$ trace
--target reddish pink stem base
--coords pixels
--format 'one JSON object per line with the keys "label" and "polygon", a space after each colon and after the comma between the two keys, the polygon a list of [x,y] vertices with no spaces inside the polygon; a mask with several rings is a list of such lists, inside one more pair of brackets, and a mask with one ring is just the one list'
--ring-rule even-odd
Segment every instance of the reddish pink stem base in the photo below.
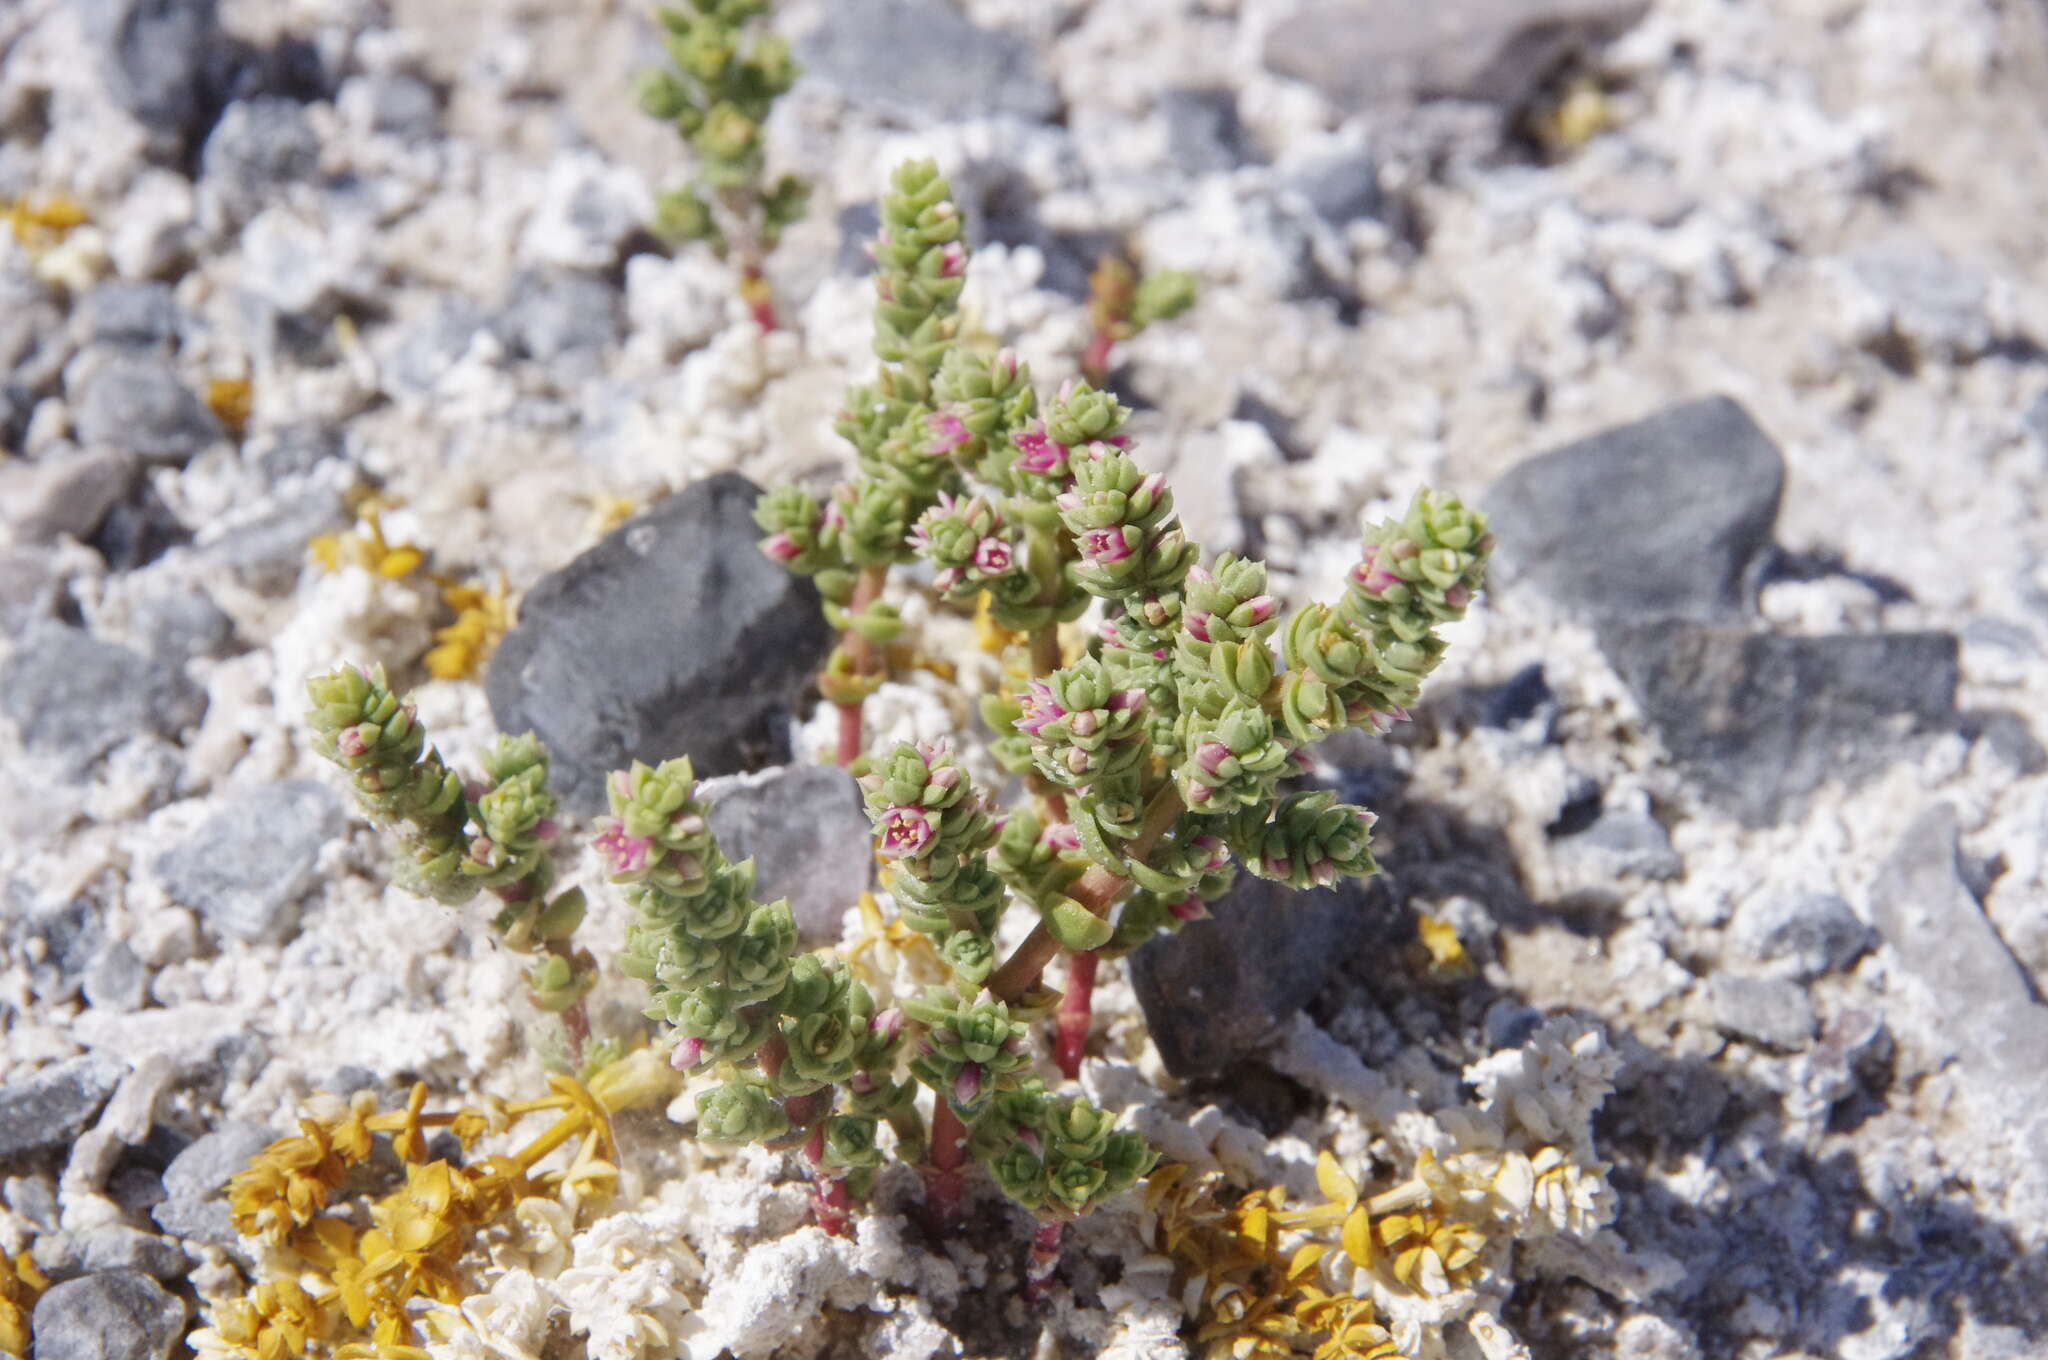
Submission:
{"label": "reddish pink stem base", "polygon": [[1094,334],[1081,360],[1082,373],[1091,385],[1100,388],[1107,380],[1114,339],[1106,332],[1097,330]]}
{"label": "reddish pink stem base", "polygon": [[1032,1304],[1042,1304],[1050,1297],[1054,1272],[1060,1259],[1065,1224],[1054,1220],[1040,1224],[1033,1237],[1021,1292],[1025,1301]]}
{"label": "reddish pink stem base", "polygon": [[812,1168],[814,1218],[818,1226],[829,1234],[844,1237],[851,1237],[851,1197],[843,1177],[823,1167],[825,1124],[821,1117],[805,1144],[804,1153]]}
{"label": "reddish pink stem base", "polygon": [[1069,954],[1067,986],[1057,1011],[1056,1024],[1055,1059],[1063,1075],[1070,1080],[1078,1077],[1092,1020],[1092,997],[1100,961],[1095,953]]}
{"label": "reddish pink stem base", "polygon": [[958,1220],[962,1198],[967,1146],[967,1130],[946,1099],[940,1095],[936,1101],[930,1136],[929,1160],[925,1171],[927,1212],[935,1232],[944,1232]]}

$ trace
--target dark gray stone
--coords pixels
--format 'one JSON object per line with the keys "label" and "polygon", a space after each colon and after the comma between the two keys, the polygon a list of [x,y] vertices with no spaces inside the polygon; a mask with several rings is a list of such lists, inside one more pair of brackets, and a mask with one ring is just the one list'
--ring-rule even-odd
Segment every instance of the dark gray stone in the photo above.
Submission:
{"label": "dark gray stone", "polygon": [[185,1302],[148,1277],[136,1272],[122,1271],[95,1275],[55,1285],[37,1300],[30,1325],[35,1342],[34,1360],[166,1360],[182,1334],[188,1316]]}
{"label": "dark gray stone", "polygon": [[199,1138],[177,1155],[162,1175],[166,1199],[152,1210],[152,1216],[161,1229],[179,1238],[232,1247],[239,1241],[223,1193],[231,1177],[246,1168],[253,1157],[277,1137],[268,1127],[234,1121]]}
{"label": "dark gray stone", "polygon": [[279,429],[269,435],[261,451],[256,454],[257,469],[267,481],[276,482],[306,475],[327,462],[345,456],[345,445],[339,430],[314,422],[298,422]]}
{"label": "dark gray stone", "polygon": [[124,451],[105,449],[32,460],[10,459],[0,465],[0,514],[23,543],[46,544],[65,537],[86,541],[95,534],[113,506],[129,494],[141,470],[137,458]]}
{"label": "dark gray stone", "polygon": [[195,909],[217,936],[244,941],[281,942],[296,933],[301,899],[313,880],[316,856],[322,847],[345,830],[346,820],[340,802],[326,786],[307,780],[286,780],[236,798],[198,827],[187,841],[160,857],[156,867],[172,900]]}
{"label": "dark gray stone", "polygon": [[522,603],[518,625],[504,638],[486,675],[486,689],[500,730],[536,732],[552,752],[555,787],[569,809],[587,813],[601,808],[603,778],[637,758],[652,762],[688,753],[703,776],[787,758],[785,710],[819,667],[831,643],[812,584],[784,571],[761,554],[751,509],[760,489],[737,473],[726,473],[694,484],[606,536],[599,544],[537,583]]}
{"label": "dark gray stone", "polygon": [[1008,114],[1036,121],[1051,117],[1059,108],[1058,94],[1041,69],[1031,43],[1023,36],[981,28],[943,0],[835,0],[821,25],[797,44],[797,57],[807,77],[854,100],[910,116],[939,116],[952,120]]}
{"label": "dark gray stone", "polygon": [[21,1154],[65,1145],[89,1127],[124,1075],[122,1064],[97,1055],[65,1060],[0,1086],[0,1158],[11,1158]]}
{"label": "dark gray stone", "polygon": [[1485,692],[1481,697],[1480,719],[1484,726],[1528,734],[1537,745],[1548,741],[1560,710],[1559,699],[1548,684],[1543,663],[1531,663],[1501,684]]}
{"label": "dark gray stone", "polygon": [[158,357],[123,354],[95,367],[75,396],[74,417],[81,442],[90,447],[125,451],[152,463],[181,465],[224,435],[218,420],[180,380],[170,365]]}
{"label": "dark gray stone", "polygon": [[1303,892],[1244,873],[1226,896],[1209,906],[1214,919],[1194,922],[1135,951],[1129,959],[1132,982],[1165,1067],[1178,1078],[1219,1073],[1258,1048],[1314,997],[1335,967],[1357,956],[1366,943],[1370,914],[1383,909],[1388,890],[1379,878]]}
{"label": "dark gray stone", "polygon": [[837,273],[862,276],[872,272],[874,263],[868,249],[877,239],[880,228],[879,210],[876,201],[852,203],[839,211],[836,220],[841,235],[836,262]]}
{"label": "dark gray stone", "polygon": [[438,132],[440,119],[440,99],[433,87],[417,77],[401,73],[361,75],[348,81],[339,93],[338,101],[346,105],[359,100],[370,131],[411,141],[429,139]]}
{"label": "dark gray stone", "polygon": [[18,922],[22,943],[36,943],[41,957],[29,965],[29,978],[38,999],[56,1003],[77,997],[86,972],[106,942],[96,905],[87,897],[77,897],[58,904],[33,904],[24,885],[17,883],[9,886],[11,918]]}
{"label": "dark gray stone", "polygon": [[63,582],[48,552],[24,548],[16,550],[0,550],[0,632],[16,636],[41,622],[55,620]]}
{"label": "dark gray stone", "polygon": [[1485,496],[1505,579],[1524,578],[1564,604],[1601,617],[1712,617],[1738,614],[1750,602],[1753,570],[1768,547],[1784,481],[1784,465],[1776,447],[1734,400],[1715,397],[1689,402],[1523,462],[1501,478]]}
{"label": "dark gray stone", "polygon": [[187,1272],[193,1263],[191,1255],[176,1243],[158,1235],[123,1225],[108,1225],[83,1233],[61,1232],[41,1237],[34,1243],[33,1258],[38,1268],[54,1282],[107,1272],[136,1272],[159,1279],[169,1279]]}
{"label": "dark gray stone", "polygon": [[512,350],[545,364],[573,356],[583,361],[582,367],[594,372],[602,352],[618,343],[623,330],[619,294],[604,280],[585,274],[522,272],[514,281],[498,326],[500,335]]}
{"label": "dark gray stone", "polygon": [[1746,901],[1735,911],[1731,926],[1732,938],[1750,957],[1784,966],[1795,976],[1807,979],[1846,969],[1877,942],[1876,933],[1858,917],[1846,901],[1832,894],[1763,895]]}
{"label": "dark gray stone", "polygon": [[179,669],[64,624],[43,624],[24,636],[0,670],[0,707],[15,724],[28,752],[81,768],[129,737],[150,734],[170,740],[203,717],[207,697]]}
{"label": "dark gray stone", "polygon": [[208,75],[214,49],[220,40],[216,0],[88,0],[79,6],[82,30],[98,54],[107,90],[112,100],[149,128],[182,141],[196,130],[208,103]]}
{"label": "dark gray stone", "polygon": [[1646,0],[1441,0],[1425,5],[1380,5],[1371,0],[1306,0],[1267,32],[1264,63],[1276,73],[1309,83],[1346,112],[1437,99],[1473,100],[1514,110],[1525,104],[1550,74],[1575,53],[1608,40],[1633,24],[1646,8]]}
{"label": "dark gray stone", "polygon": [[268,94],[229,104],[208,136],[201,157],[202,185],[214,192],[231,222],[238,226],[290,183],[310,181],[319,170],[320,142],[304,107],[295,100]]}
{"label": "dark gray stone", "polygon": [[21,454],[31,418],[35,408],[34,396],[26,384],[20,382],[6,381],[0,383],[0,454],[15,456]]}
{"label": "dark gray stone", "polygon": [[[23,272],[0,271],[0,376],[18,396],[9,401],[28,401],[49,391],[73,351],[72,332],[64,323],[64,312],[57,297],[47,285]],[[31,406],[22,409],[19,416],[24,432]]]}
{"label": "dark gray stone", "polygon": [[255,516],[235,526],[204,547],[206,557],[246,571],[268,585],[283,586],[296,581],[307,556],[309,541],[319,534],[349,527],[352,520],[340,492],[331,486],[307,484],[285,490]]}
{"label": "dark gray stone", "polygon": [[175,513],[151,481],[143,480],[136,482],[127,496],[112,505],[89,540],[112,572],[130,572],[157,560],[171,549],[190,543],[195,535]]}
{"label": "dark gray stone", "polygon": [[116,280],[102,283],[87,297],[85,311],[88,339],[95,343],[135,349],[168,351],[177,345],[182,317],[169,285],[158,282],[129,282]]}
{"label": "dark gray stone", "polygon": [[1870,914],[1891,954],[1890,964],[1919,987],[1921,1004],[1909,1013],[1891,1015],[1901,1029],[1911,1028],[1938,1057],[1950,1056],[1964,1063],[1977,1086],[2025,1107],[2039,1118],[2048,1066],[2048,1008],[2038,1001],[2026,974],[1964,882],[1957,855],[1958,818],[1949,803],[1936,803],[1911,824],[1870,888]]}
{"label": "dark gray stone", "polygon": [[83,992],[89,1004],[95,1008],[128,1013],[140,1008],[146,998],[149,976],[147,969],[126,941],[117,940],[100,951],[87,966],[82,983]]}
{"label": "dark gray stone", "polygon": [[1708,979],[1708,994],[1716,1026],[1724,1032],[1777,1050],[1798,1051],[1812,1043],[1816,1020],[1812,1003],[1802,985],[1788,979],[1716,974]]}
{"label": "dark gray stone", "polygon": [[1386,207],[1379,183],[1378,163],[1366,146],[1362,144],[1339,146],[1300,157],[1280,167],[1283,186],[1299,194],[1328,226],[1338,229],[1359,218],[1383,217]]}
{"label": "dark gray stone", "polygon": [[1557,840],[1558,853],[1595,866],[1603,876],[1627,875],[1656,880],[1674,879],[1682,875],[1683,865],[1663,825],[1647,813],[1612,809],[1601,813],[1588,827]]}
{"label": "dark gray stone", "polygon": [[143,596],[135,602],[134,629],[151,655],[177,664],[195,657],[222,655],[235,635],[233,622],[197,583],[180,588],[174,585]]}
{"label": "dark gray stone", "polygon": [[1156,108],[1165,125],[1167,154],[1174,168],[1188,175],[1222,172],[1259,160],[1258,148],[1238,115],[1235,93],[1227,88],[1171,89],[1160,94]]}
{"label": "dark gray stone", "polygon": [[1949,633],[1919,633],[1786,637],[1674,620],[1612,624],[1600,629],[1600,643],[1666,748],[1700,794],[1755,827],[1798,814],[1809,794],[1829,778],[1853,779],[1881,768],[1911,748],[1913,737],[1956,727],[1957,642]]}
{"label": "dark gray stone", "polygon": [[787,897],[805,945],[831,944],[840,940],[843,914],[872,883],[875,867],[872,830],[859,789],[852,776],[836,766],[794,765],[703,781],[700,795],[711,803],[710,826],[729,860],[755,859],[759,901]]}

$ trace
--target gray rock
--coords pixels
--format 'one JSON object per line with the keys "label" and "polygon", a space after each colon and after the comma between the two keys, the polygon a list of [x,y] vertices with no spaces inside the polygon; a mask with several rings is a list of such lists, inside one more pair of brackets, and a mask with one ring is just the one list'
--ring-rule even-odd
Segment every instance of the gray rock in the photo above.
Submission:
{"label": "gray rock", "polygon": [[432,86],[415,76],[401,73],[375,73],[352,78],[344,83],[337,94],[337,107],[356,117],[371,132],[417,142],[433,137],[439,130],[440,98]]}
{"label": "gray rock", "polygon": [[152,1210],[152,1216],[162,1230],[179,1238],[233,1247],[239,1240],[222,1193],[231,1177],[247,1167],[251,1158],[276,1138],[274,1131],[252,1123],[232,1122],[199,1138],[178,1154],[162,1174],[166,1199]]}
{"label": "gray rock", "polygon": [[[64,313],[50,287],[24,273],[0,271],[0,377],[21,396],[12,400],[29,400],[49,390],[72,353],[71,329],[64,324]],[[26,411],[20,416],[25,433],[27,417]]]}
{"label": "gray rock", "polygon": [[22,885],[13,885],[9,895],[10,918],[19,922],[21,942],[37,944],[41,958],[29,965],[29,976],[37,998],[52,1002],[70,1000],[77,995],[87,969],[106,942],[95,902],[82,896],[54,905],[32,903]]}
{"label": "gray rock", "polygon": [[1921,633],[1788,637],[1673,620],[1611,624],[1601,627],[1599,641],[1664,745],[1702,795],[1755,827],[1798,814],[1807,796],[1829,778],[1852,779],[1881,768],[1911,748],[1914,737],[1956,726],[1957,642],[1949,633]]}
{"label": "gray rock", "polygon": [[80,440],[88,446],[129,452],[151,463],[182,464],[224,435],[218,420],[181,381],[168,363],[152,356],[122,355],[94,368],[74,398],[74,417]]}
{"label": "gray rock", "polygon": [[170,740],[203,717],[207,696],[177,668],[64,624],[43,624],[26,635],[0,669],[0,709],[16,724],[27,751],[80,769],[128,737],[151,734]]}
{"label": "gray rock", "polygon": [[114,102],[151,129],[181,141],[193,132],[206,111],[209,64],[220,37],[216,0],[89,0],[78,7],[83,34],[97,51],[107,91]]}
{"label": "gray rock", "polygon": [[53,1286],[38,1299],[31,1320],[35,1360],[166,1360],[183,1332],[187,1317],[187,1304],[144,1274],[124,1271],[89,1276]]}
{"label": "gray rock", "polygon": [[1863,326],[1863,343],[1880,350],[1901,344],[1915,361],[1968,362],[1989,348],[1994,338],[1988,311],[1989,286],[1983,274],[1927,245],[1899,244],[1865,248],[1851,253],[1843,260]]}
{"label": "gray rock", "polygon": [[910,116],[937,115],[953,121],[1004,114],[1035,120],[1050,118],[1060,107],[1057,93],[1040,68],[1031,43],[1022,36],[981,28],[942,0],[836,0],[822,24],[798,43],[796,53],[807,77],[854,100]]}
{"label": "gray rock", "polygon": [[42,1231],[56,1231],[61,1216],[54,1178],[46,1174],[26,1176],[9,1176],[0,1187],[0,1194],[10,1210]]}
{"label": "gray rock", "polygon": [[443,375],[467,352],[478,332],[487,329],[490,319],[473,303],[456,295],[439,298],[425,314],[400,327],[378,370],[383,386],[394,395],[422,401],[431,396]]}
{"label": "gray rock", "polygon": [[867,249],[877,238],[880,228],[879,208],[874,200],[852,203],[839,211],[836,221],[840,235],[836,264],[837,273],[863,276],[873,271],[873,260]]}
{"label": "gray rock", "polygon": [[515,278],[497,328],[508,347],[544,364],[572,356],[583,361],[581,367],[595,372],[602,352],[618,343],[622,332],[621,306],[616,290],[599,278],[579,273],[544,273],[527,270]]}
{"label": "gray rock", "polygon": [[123,1225],[108,1225],[83,1233],[61,1232],[40,1237],[34,1245],[33,1258],[38,1268],[52,1280],[60,1281],[107,1272],[133,1272],[168,1280],[188,1270],[193,1263],[191,1255],[176,1243],[155,1234]]}
{"label": "gray rock", "polygon": [[1781,1050],[1798,1051],[1811,1045],[1816,1021],[1813,1005],[1803,986],[1791,980],[1717,973],[1708,979],[1708,995],[1717,1027],[1729,1034]]}
{"label": "gray rock", "polygon": [[2030,403],[2022,416],[2022,428],[2042,449],[2048,449],[2048,391],[2044,391]]}
{"label": "gray rock", "polygon": [[90,1125],[125,1074],[121,1063],[97,1055],[68,1059],[0,1086],[0,1158],[11,1158],[24,1153],[65,1145]]}
{"label": "gray rock", "polygon": [[1557,67],[1575,53],[1610,39],[1637,21],[1647,0],[1443,0],[1427,5],[1381,6],[1369,0],[1307,0],[1270,29],[1265,41],[1264,62],[1275,73],[1308,82],[1343,110],[1354,112],[1375,106],[1398,106],[1431,99],[1478,101],[1514,110],[1522,106]]}
{"label": "gray rock", "polygon": [[133,628],[152,656],[175,663],[202,656],[218,656],[226,650],[234,635],[234,624],[199,584],[193,583],[180,588],[174,585],[143,595],[135,601]]}
{"label": "gray rock", "polygon": [[308,474],[328,461],[345,456],[345,445],[339,430],[316,422],[297,422],[270,433],[256,459],[257,469],[266,480],[274,483]]}
{"label": "gray rock", "polygon": [[726,473],[694,484],[619,529],[532,589],[488,670],[485,687],[501,731],[535,731],[553,753],[555,786],[568,808],[587,813],[601,807],[603,777],[637,758],[651,762],[689,753],[701,775],[711,776],[786,757],[785,709],[821,664],[830,644],[813,585],[780,569],[760,553],[751,509],[760,489],[736,473]]}
{"label": "gray rock", "polygon": [[2038,1001],[2024,971],[1965,884],[1957,858],[1957,818],[1949,803],[1936,803],[1910,826],[1871,886],[1870,914],[1890,952],[1889,963],[1919,987],[1921,1003],[1911,1017],[1892,1016],[1896,1028],[1906,1029],[1904,1019],[1937,1056],[1954,1056],[1986,1086],[1998,1087],[2039,1114],[2048,1066],[2048,1008]]}
{"label": "gray rock", "polygon": [[308,484],[286,489],[250,519],[234,526],[205,546],[205,557],[249,572],[273,586],[294,582],[307,558],[307,544],[318,534],[348,527],[351,522],[342,494],[330,485]]}
{"label": "gray rock", "polygon": [[63,580],[47,550],[0,550],[0,630],[9,635],[18,635],[35,625],[55,618]]}
{"label": "gray rock", "polygon": [[1301,195],[1319,218],[1331,227],[1340,229],[1356,219],[1384,217],[1387,207],[1380,187],[1378,162],[1361,138],[1348,143],[1337,143],[1290,160],[1278,168],[1281,186]]}
{"label": "gray rock", "polygon": [[1160,95],[1155,109],[1165,125],[1167,154],[1175,170],[1191,175],[1228,171],[1260,159],[1257,146],[1238,115],[1235,93],[1227,88],[1169,89]]}
{"label": "gray rock", "polygon": [[1734,400],[1716,397],[1677,405],[1645,420],[1608,431],[1523,462],[1504,475],[1485,496],[1506,579],[1524,578],[1559,601],[1598,616],[1727,616],[1743,610],[1751,598],[1751,576],[1770,539],[1784,480],[1784,465],[1776,447]]}
{"label": "gray rock", "polygon": [[95,1008],[128,1013],[140,1008],[146,998],[149,972],[126,941],[116,940],[98,953],[85,970],[82,986],[87,1002]]}
{"label": "gray rock", "polygon": [[1647,813],[1617,809],[1602,812],[1587,828],[1557,840],[1558,853],[1596,867],[1603,876],[1629,875],[1654,880],[1675,879],[1682,874],[1683,864],[1661,822]]}
{"label": "gray rock", "polygon": [[291,99],[266,95],[229,104],[208,136],[201,155],[201,187],[212,192],[232,226],[245,221],[288,184],[311,180],[319,170],[320,142],[303,106]]}
{"label": "gray rock", "polygon": [[190,543],[194,536],[150,480],[139,480],[126,496],[112,505],[89,541],[112,572],[129,572],[153,562],[173,548]]}
{"label": "gray rock", "polygon": [[711,803],[710,826],[727,858],[737,861],[751,856],[756,862],[758,900],[787,897],[805,945],[832,944],[840,939],[843,913],[872,882],[875,868],[872,831],[857,784],[844,770],[834,766],[789,765],[763,771],[705,780],[700,795]]}
{"label": "gray rock", "polygon": [[1167,1071],[1182,1077],[1218,1073],[1256,1049],[1314,997],[1335,966],[1361,950],[1370,914],[1384,903],[1388,890],[1380,878],[1303,892],[1243,873],[1228,894],[1210,906],[1214,920],[1192,922],[1180,931],[1145,944],[1129,957],[1132,983]]}
{"label": "gray rock", "polygon": [[18,382],[0,382],[0,454],[15,456],[21,454],[31,418],[36,405],[32,392],[25,384]]}
{"label": "gray rock", "polygon": [[1551,739],[1561,708],[1558,697],[1548,684],[1543,663],[1529,664],[1500,685],[1489,688],[1481,695],[1480,720],[1484,726],[1510,732],[1532,747],[1544,745]]}
{"label": "gray rock", "polygon": [[218,937],[257,942],[282,942],[296,932],[301,898],[313,880],[316,856],[324,844],[343,832],[346,822],[339,799],[323,785],[307,780],[286,780],[238,797],[198,827],[187,841],[160,856],[156,867],[172,900],[197,911]]}
{"label": "gray rock", "polygon": [[48,544],[64,536],[85,541],[94,535],[110,511],[133,487],[141,468],[137,459],[125,451],[103,449],[33,460],[8,460],[0,465],[0,515],[23,543]]}
{"label": "gray rock", "polygon": [[1738,946],[1758,961],[1779,963],[1797,977],[1807,979],[1846,969],[1877,942],[1876,934],[1841,897],[1823,892],[1793,895],[1761,896],[1746,900],[1732,916],[1731,934]]}
{"label": "gray rock", "polygon": [[177,345],[182,317],[169,285],[158,282],[129,282],[116,280],[102,283],[86,299],[85,314],[88,339],[94,343],[137,349],[168,351]]}

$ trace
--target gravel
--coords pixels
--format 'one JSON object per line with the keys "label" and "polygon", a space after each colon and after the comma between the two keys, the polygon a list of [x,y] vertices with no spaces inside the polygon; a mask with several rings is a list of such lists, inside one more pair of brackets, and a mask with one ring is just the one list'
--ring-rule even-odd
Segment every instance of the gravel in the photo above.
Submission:
{"label": "gravel", "polygon": [[326,786],[307,780],[289,780],[245,793],[221,809],[157,862],[156,870],[172,900],[195,911],[218,937],[251,942],[283,942],[297,931],[301,901],[315,880],[315,860],[324,844],[342,833],[345,821],[340,801]]}
{"label": "gravel", "polygon": [[24,1153],[61,1146],[85,1130],[103,1107],[124,1074],[121,1064],[102,1057],[81,1057],[62,1061],[26,1077],[17,1077],[0,1086],[0,1158],[14,1158]]}
{"label": "gravel", "polygon": [[24,748],[67,769],[80,769],[131,736],[153,735],[171,740],[199,720],[206,708],[206,695],[176,668],[64,624],[42,624],[25,635],[0,670],[0,708],[14,722]]}
{"label": "gravel", "polygon": [[127,1270],[93,1275],[55,1285],[36,1301],[31,1324],[35,1343],[34,1360],[167,1360],[182,1334],[187,1315],[186,1303],[145,1275]]}

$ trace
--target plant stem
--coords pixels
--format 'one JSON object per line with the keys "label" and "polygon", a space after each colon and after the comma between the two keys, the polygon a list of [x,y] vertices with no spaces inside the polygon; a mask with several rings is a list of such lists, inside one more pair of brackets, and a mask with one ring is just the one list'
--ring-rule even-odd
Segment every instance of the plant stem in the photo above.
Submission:
{"label": "plant stem", "polygon": [[1081,372],[1091,386],[1101,388],[1107,381],[1114,338],[1105,330],[1096,329],[1081,360]]}
{"label": "plant stem", "polygon": [[826,1119],[822,1116],[817,1119],[804,1146],[804,1154],[812,1169],[813,1197],[813,1212],[816,1224],[830,1235],[846,1237],[851,1235],[851,1199],[843,1176],[826,1168],[823,1164]]}
{"label": "plant stem", "polygon": [[925,1178],[927,1190],[926,1205],[933,1229],[939,1233],[949,1229],[959,1216],[963,1184],[963,1167],[966,1160],[967,1130],[942,1093],[934,1092],[935,1104]]}
{"label": "plant stem", "polygon": [[1098,955],[1092,952],[1070,954],[1068,961],[1068,981],[1057,1014],[1056,1026],[1055,1059],[1063,1075],[1070,1080],[1077,1078],[1092,1020],[1092,995],[1099,965]]}
{"label": "plant stem", "polygon": [[1050,1220],[1039,1225],[1033,1237],[1021,1292],[1026,1302],[1036,1304],[1044,1303],[1049,1297],[1052,1279],[1060,1258],[1065,1225],[1061,1220]]}
{"label": "plant stem", "polygon": [[763,332],[772,332],[778,329],[778,321],[771,290],[759,265],[750,261],[742,265],[739,293],[747,304],[751,315]]}
{"label": "plant stem", "polygon": [[[861,756],[863,746],[862,701],[839,704],[840,715],[837,763],[848,767]],[[886,580],[887,564],[864,566],[859,572],[852,598],[847,608],[849,615],[858,615],[881,596]],[[855,629],[847,628],[841,641],[857,675],[875,674],[883,659],[878,649]]]}
{"label": "plant stem", "polygon": [[[988,980],[987,987],[995,997],[1014,1005],[1030,991],[1059,949],[1042,922],[1037,926]],[[1152,797],[1139,832],[1125,852],[1127,858],[1142,860],[1186,809],[1175,786],[1169,781]],[[1069,890],[1067,895],[1100,917],[1132,882],[1098,866],[1092,866]]]}

